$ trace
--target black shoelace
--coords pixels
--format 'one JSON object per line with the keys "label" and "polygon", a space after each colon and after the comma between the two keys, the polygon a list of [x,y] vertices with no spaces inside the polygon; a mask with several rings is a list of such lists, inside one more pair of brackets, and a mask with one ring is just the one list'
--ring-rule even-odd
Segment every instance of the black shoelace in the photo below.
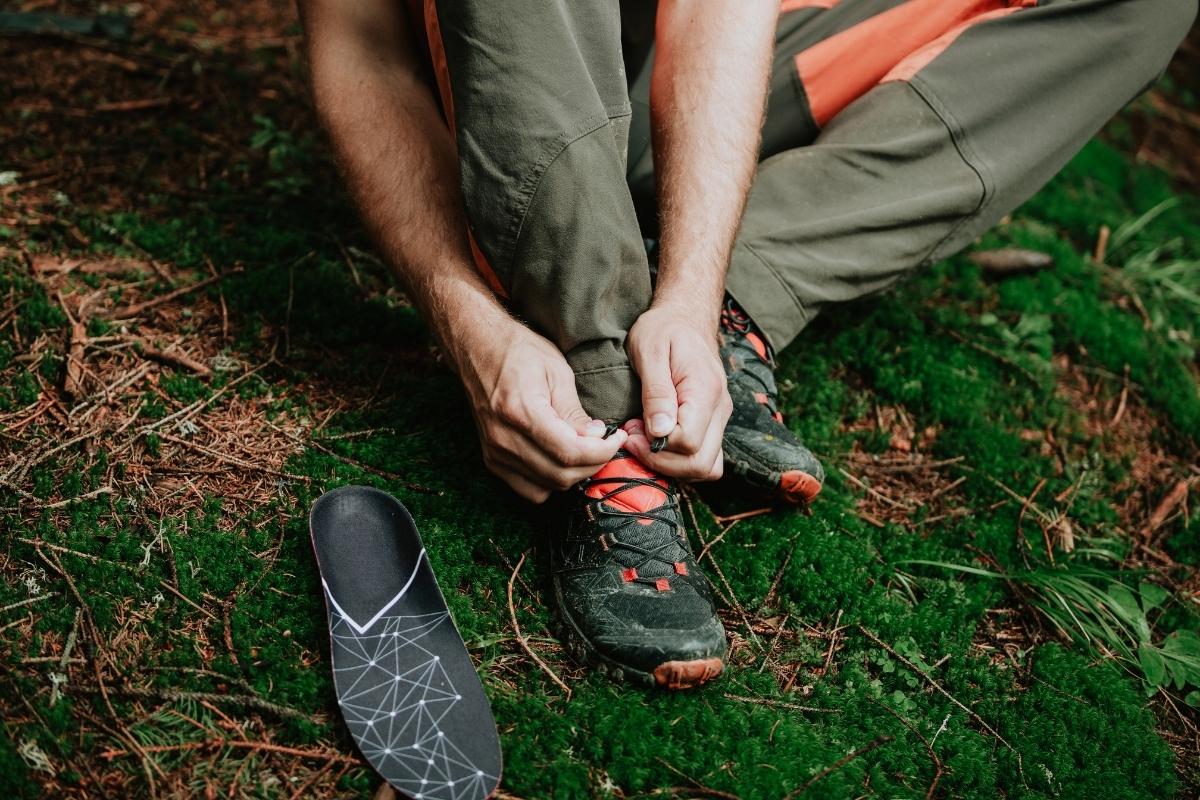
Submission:
{"label": "black shoelace", "polygon": [[[732,346],[741,350],[766,366],[770,368],[769,349],[767,360],[761,356],[747,337],[752,333],[759,337],[766,347],[765,341],[751,319],[740,307],[732,297],[727,295],[721,314],[721,325],[727,332],[735,335]],[[756,395],[764,396],[768,400],[764,404],[773,415],[778,413],[775,388],[755,371],[743,368],[738,374],[753,381],[762,391],[755,391]]]}
{"label": "black shoelace", "polygon": [[[627,520],[621,526],[603,534],[603,541],[608,548],[616,548],[635,554],[640,559],[630,566],[638,572],[647,564],[653,561],[663,565],[673,572],[677,560],[665,552],[672,548],[680,548],[678,515],[679,503],[675,492],[655,479],[632,476],[614,476],[601,478],[586,478],[577,486],[591,501],[587,504],[593,517],[603,516]],[[672,533],[659,544],[651,547],[646,547],[617,538],[618,531],[625,530],[629,523],[639,524],[640,520],[665,523]],[[653,509],[642,511],[625,511],[611,505],[610,501],[619,494],[640,486],[646,486],[664,494],[664,502]],[[599,485],[612,485],[600,497],[592,498],[586,493],[589,488]],[[656,578],[639,579],[653,582]],[[619,453],[617,458],[624,457]]]}

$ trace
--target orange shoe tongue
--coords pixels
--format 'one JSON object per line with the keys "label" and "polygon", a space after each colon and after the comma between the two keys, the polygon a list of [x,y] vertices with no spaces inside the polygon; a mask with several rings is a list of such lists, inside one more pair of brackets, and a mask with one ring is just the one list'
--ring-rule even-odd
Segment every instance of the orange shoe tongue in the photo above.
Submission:
{"label": "orange shoe tongue", "polygon": [[618,509],[633,513],[648,512],[661,506],[667,501],[667,482],[632,457],[613,458],[592,477],[595,482],[585,490],[585,494],[593,498],[600,499],[609,493],[622,487],[619,481],[635,478],[650,480],[664,488],[660,489],[652,485],[638,484],[624,489],[604,502]]}

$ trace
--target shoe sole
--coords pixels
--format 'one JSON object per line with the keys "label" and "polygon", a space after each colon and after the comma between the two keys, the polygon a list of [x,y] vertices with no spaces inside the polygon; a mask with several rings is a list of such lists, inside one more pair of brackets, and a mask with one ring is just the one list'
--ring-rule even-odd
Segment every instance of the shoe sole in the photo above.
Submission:
{"label": "shoe sole", "polygon": [[599,652],[587,639],[563,610],[563,602],[557,586],[554,586],[557,608],[554,617],[556,633],[567,651],[575,660],[617,681],[627,681],[645,686],[677,690],[696,688],[718,677],[724,671],[725,663],[723,657],[716,657],[688,660],[671,660],[663,662],[650,671],[645,671],[617,661]]}

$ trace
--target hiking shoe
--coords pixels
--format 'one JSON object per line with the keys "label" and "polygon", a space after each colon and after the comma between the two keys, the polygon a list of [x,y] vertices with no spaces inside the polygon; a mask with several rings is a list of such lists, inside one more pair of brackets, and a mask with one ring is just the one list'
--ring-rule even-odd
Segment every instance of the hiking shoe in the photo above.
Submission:
{"label": "hiking shoe", "polygon": [[783,418],[778,409],[778,390],[774,375],[775,363],[766,341],[749,317],[731,297],[727,297],[720,323],[721,356],[734,409],[724,433],[723,450],[726,468],[751,484],[770,491],[791,504],[808,504],[818,495],[824,480],[824,471],[816,458],[783,423]]}
{"label": "hiking shoe", "polygon": [[565,504],[566,530],[553,532],[551,546],[552,580],[564,644],[573,656],[618,679],[678,690],[698,686],[722,673],[726,648],[725,631],[715,612],[710,584],[697,566],[682,525],[677,486],[652,472],[623,449],[608,464],[559,499]]}

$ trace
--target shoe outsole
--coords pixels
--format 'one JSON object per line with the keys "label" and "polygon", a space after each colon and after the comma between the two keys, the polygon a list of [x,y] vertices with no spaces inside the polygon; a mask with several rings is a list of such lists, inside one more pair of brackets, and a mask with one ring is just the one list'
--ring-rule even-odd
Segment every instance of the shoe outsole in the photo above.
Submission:
{"label": "shoe outsole", "polygon": [[685,661],[670,661],[660,664],[652,673],[656,684],[661,687],[673,690],[689,689],[702,685],[720,675],[724,668],[724,662],[720,657]]}
{"label": "shoe outsole", "polygon": [[[558,597],[558,609],[554,616],[553,625],[557,636],[569,655],[580,663],[618,682],[625,681],[645,686],[679,690],[696,688],[718,677],[724,670],[725,662],[722,656],[690,660],[667,660],[649,672],[617,661],[603,654],[590,644],[562,609],[562,598]],[[554,593],[558,595],[557,586]]]}
{"label": "shoe outsole", "polygon": [[727,451],[725,465],[727,474],[738,476],[750,485],[773,495],[786,504],[798,506],[806,506],[815,500],[822,488],[822,481],[804,470],[790,470],[779,473],[768,472],[744,459],[736,457]]}
{"label": "shoe outsole", "polygon": [[777,492],[784,501],[794,505],[806,505],[812,502],[821,491],[822,485],[816,478],[801,470],[793,470],[781,474],[778,484]]}

